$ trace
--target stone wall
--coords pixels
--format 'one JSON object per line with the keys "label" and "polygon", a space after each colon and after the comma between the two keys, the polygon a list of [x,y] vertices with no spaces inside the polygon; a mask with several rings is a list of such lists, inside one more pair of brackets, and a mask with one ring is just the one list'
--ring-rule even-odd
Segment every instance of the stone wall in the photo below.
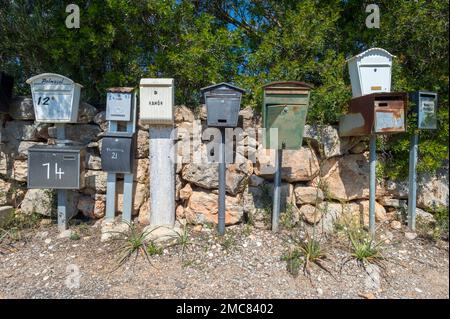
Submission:
{"label": "stone wall", "polygon": [[[299,151],[284,151],[282,177],[283,210],[291,212],[294,222],[303,219],[308,225],[320,222],[330,228],[333,221],[344,212],[361,217],[364,222],[368,222],[369,173],[367,140],[360,138],[339,138],[337,128],[332,126],[307,126],[305,130],[304,145]],[[53,143],[56,133],[52,125],[35,123],[31,98],[16,97],[13,103],[10,114],[3,119],[0,140],[0,207],[14,207],[27,214],[35,212],[49,216],[55,208],[53,191],[45,190],[27,190],[27,150],[31,145]],[[270,154],[244,134],[245,153],[237,152],[236,156],[248,157],[257,154],[255,163],[248,159],[227,166],[226,222],[229,226],[249,219],[258,227],[267,227],[273,186],[273,167]],[[101,219],[105,214],[106,173],[102,171],[100,154],[103,136],[107,127],[105,112],[83,102],[80,106],[79,124],[67,125],[66,137],[82,143],[87,146],[86,161],[85,188],[71,193],[70,204],[86,217],[94,219]],[[217,222],[218,177],[217,164],[206,162],[188,162],[177,165],[176,191],[177,205],[176,214],[178,219],[185,219],[188,223],[204,225]],[[149,215],[149,155],[148,144],[149,138],[148,127],[139,124],[137,134],[135,186],[133,213],[141,224],[147,224]],[[431,212],[435,206],[448,206],[448,165],[435,175],[427,174],[419,176],[418,207]],[[407,182],[380,181],[377,191],[376,217],[379,222],[407,208]],[[192,136],[193,123],[200,119],[201,127],[206,128],[204,107],[197,112],[180,105],[176,110],[176,127],[185,129]],[[240,126],[245,130],[262,126],[260,116],[247,107],[240,112]],[[123,181],[118,181],[117,212],[121,212]],[[194,154],[208,151],[205,144],[193,145]]]}

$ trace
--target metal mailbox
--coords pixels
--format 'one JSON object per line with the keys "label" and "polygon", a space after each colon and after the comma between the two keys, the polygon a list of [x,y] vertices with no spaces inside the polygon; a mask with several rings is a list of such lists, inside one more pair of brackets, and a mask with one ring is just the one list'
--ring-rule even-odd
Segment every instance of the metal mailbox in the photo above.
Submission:
{"label": "metal mailbox", "polygon": [[31,89],[34,107],[36,121],[44,123],[76,123],[78,118],[78,112],[80,99],[81,85],[64,76],[50,73],[45,73],[33,77],[27,80],[26,82],[31,85]]}
{"label": "metal mailbox", "polygon": [[412,102],[412,106],[409,110],[413,113],[417,115],[417,128],[422,129],[437,129],[437,124],[438,94],[434,92],[417,91],[410,94],[410,102]]}
{"label": "metal mailbox", "polygon": [[[264,92],[263,113],[263,121],[266,131],[264,141],[266,148],[291,149],[299,149],[302,144],[304,129],[312,85],[303,82],[291,81],[286,82],[273,82],[263,87]],[[277,146],[270,138],[270,128],[278,129],[278,141]]]}
{"label": "metal mailbox", "polygon": [[108,132],[106,136],[103,138],[101,156],[103,170],[110,173],[132,173],[133,169],[134,149],[134,133],[122,132]]}
{"label": "metal mailbox", "polygon": [[140,84],[140,119],[143,124],[158,124],[169,125],[173,124],[174,118],[174,79],[157,79],[147,78],[145,79],[141,79]]}
{"label": "metal mailbox", "polygon": [[84,147],[68,145],[64,146],[58,145],[36,145],[29,148],[28,153],[28,188],[69,189],[81,189],[84,185],[84,164],[85,152]]}
{"label": "metal mailbox", "polygon": [[10,76],[2,72],[0,72],[0,113],[8,113],[9,111],[9,103],[12,97],[12,94],[14,81],[13,77]]}
{"label": "metal mailbox", "polygon": [[407,103],[407,93],[374,93],[351,99],[349,107],[349,114],[342,116],[339,125],[339,132],[341,137],[350,136],[367,136],[373,134],[388,134],[405,132],[405,111]]}
{"label": "metal mailbox", "polygon": [[201,89],[204,101],[206,103],[207,113],[207,125],[213,127],[236,127],[238,123],[239,112],[240,108],[241,98],[245,90],[232,85],[228,83],[219,83],[221,84],[212,85]]}
{"label": "metal mailbox", "polygon": [[133,96],[134,88],[128,87],[120,87],[116,88],[111,88],[107,90],[106,121],[131,121],[134,100]]}
{"label": "metal mailbox", "polygon": [[353,97],[357,97],[373,93],[386,92],[391,92],[391,77],[392,61],[395,56],[394,56],[384,49],[378,48],[372,48],[351,58],[347,61],[349,70],[351,83],[352,87]]}

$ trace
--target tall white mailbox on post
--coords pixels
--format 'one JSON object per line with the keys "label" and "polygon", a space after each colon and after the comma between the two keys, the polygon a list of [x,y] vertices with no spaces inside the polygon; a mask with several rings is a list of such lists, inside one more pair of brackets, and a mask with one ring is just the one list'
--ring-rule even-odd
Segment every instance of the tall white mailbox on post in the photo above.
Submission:
{"label": "tall white mailbox on post", "polygon": [[353,97],[357,97],[374,93],[387,92],[391,92],[391,77],[392,61],[395,56],[394,56],[384,49],[378,48],[372,48],[353,57],[348,60],[348,64],[353,95]]}
{"label": "tall white mailbox on post", "polygon": [[174,80],[162,78],[163,79],[145,78],[140,80],[140,121],[145,124],[151,124],[172,125],[174,120]]}
{"label": "tall white mailbox on post", "polygon": [[80,98],[81,85],[64,76],[51,73],[45,73],[43,74],[37,75],[27,80],[26,82],[31,85],[31,89],[36,121],[43,123],[76,123],[78,118],[78,114]]}

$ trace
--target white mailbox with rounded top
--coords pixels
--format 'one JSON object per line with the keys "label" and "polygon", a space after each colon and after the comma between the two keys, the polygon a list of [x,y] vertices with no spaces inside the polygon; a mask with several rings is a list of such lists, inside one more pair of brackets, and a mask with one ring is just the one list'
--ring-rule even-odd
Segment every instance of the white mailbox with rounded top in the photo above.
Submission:
{"label": "white mailbox with rounded top", "polygon": [[169,125],[173,124],[174,118],[174,79],[152,78],[145,78],[140,80],[140,121],[145,124],[154,124]]}
{"label": "white mailbox with rounded top", "polygon": [[352,87],[353,97],[358,97],[374,93],[387,92],[391,92],[391,77],[392,61],[395,56],[394,56],[384,49],[378,48],[372,48],[351,58],[347,61],[349,70],[351,83]]}
{"label": "white mailbox with rounded top", "polygon": [[27,80],[26,82],[31,85],[31,89],[36,121],[44,123],[76,123],[78,118],[78,114],[80,98],[81,85],[64,76],[51,73],[45,73],[33,77]]}

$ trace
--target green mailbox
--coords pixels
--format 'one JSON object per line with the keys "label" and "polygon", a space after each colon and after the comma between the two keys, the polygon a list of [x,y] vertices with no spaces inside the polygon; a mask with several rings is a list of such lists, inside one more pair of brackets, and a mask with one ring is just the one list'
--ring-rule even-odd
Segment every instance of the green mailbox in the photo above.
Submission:
{"label": "green mailbox", "polygon": [[[263,121],[265,130],[264,143],[265,148],[272,149],[291,149],[293,150],[301,148],[307,112],[310,98],[310,92],[313,86],[304,82],[292,81],[287,81],[283,82],[273,82],[268,84],[263,87],[264,94],[263,111]],[[278,129],[278,142],[271,136],[270,129]]]}

